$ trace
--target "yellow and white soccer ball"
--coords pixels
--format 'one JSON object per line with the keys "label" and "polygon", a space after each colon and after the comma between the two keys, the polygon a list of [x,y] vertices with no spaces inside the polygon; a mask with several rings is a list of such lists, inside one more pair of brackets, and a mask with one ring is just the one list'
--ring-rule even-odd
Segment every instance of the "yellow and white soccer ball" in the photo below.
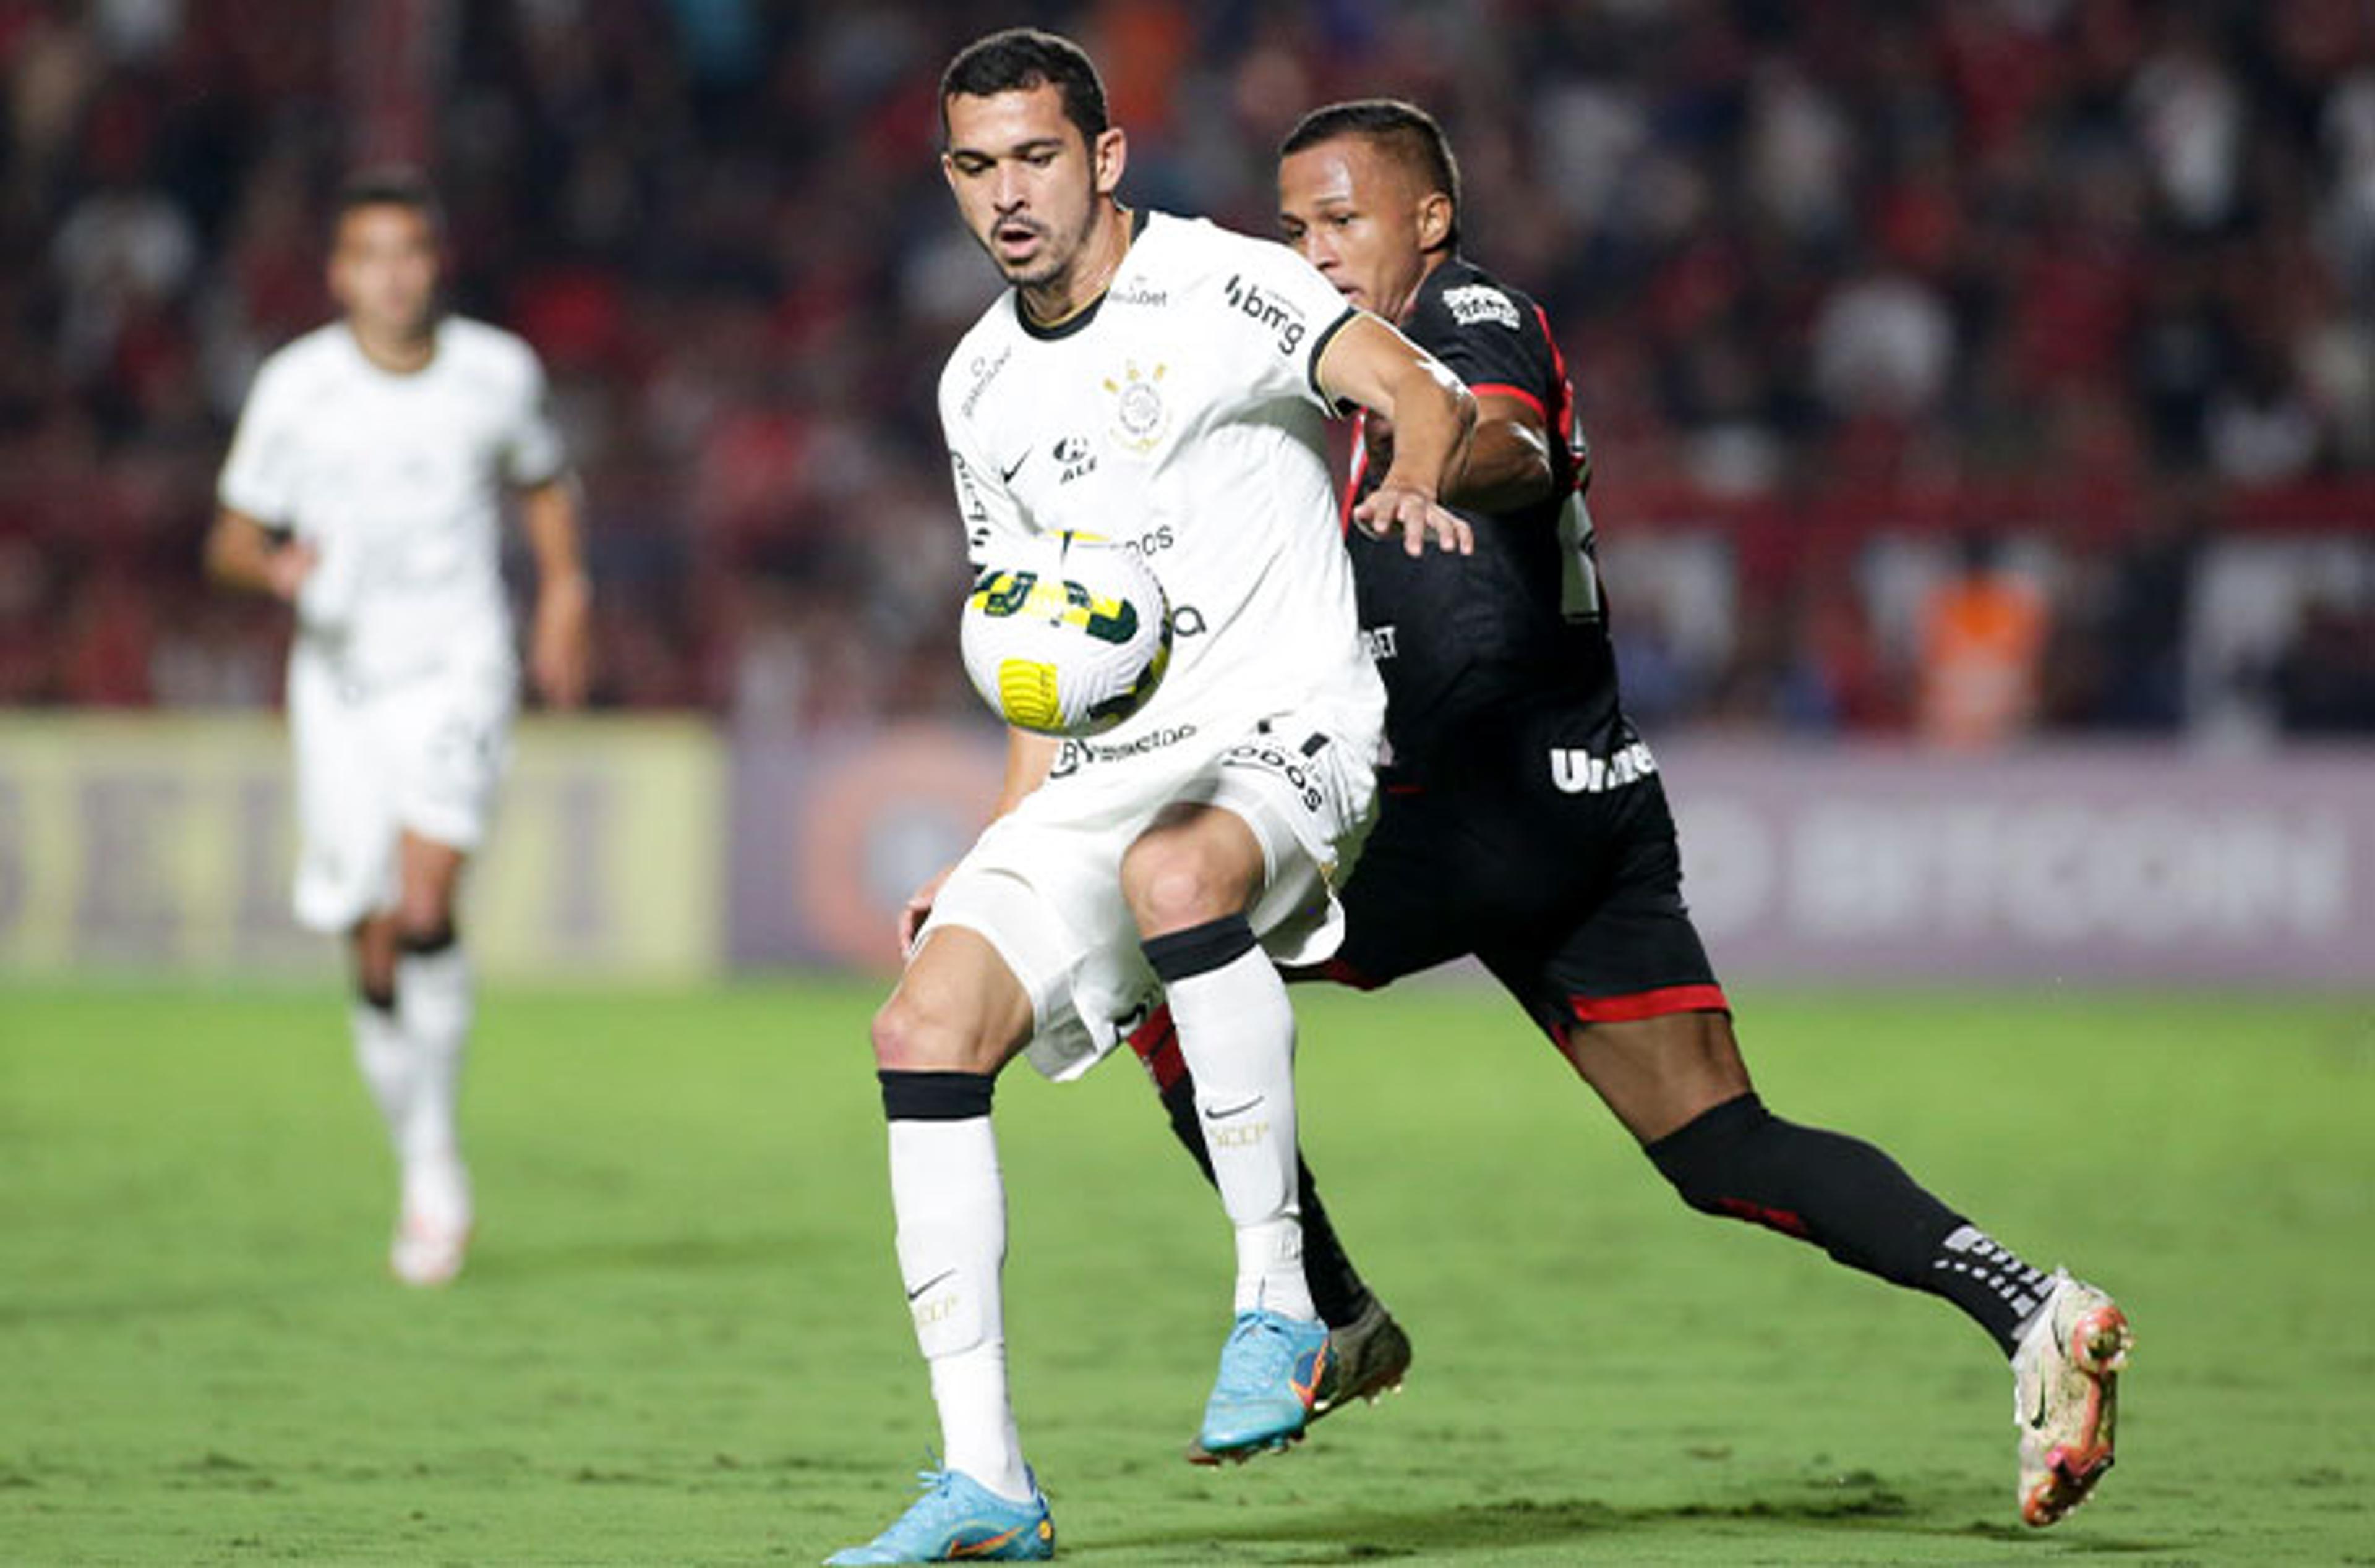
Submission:
{"label": "yellow and white soccer ball", "polygon": [[978,574],[964,603],[961,624],[962,656],[974,687],[1005,723],[1018,728],[1059,737],[1088,737],[1112,729],[1142,707],[1160,683],[1170,658],[1172,635],[1167,600],[1160,584],[1137,552],[1083,533],[1058,532],[1039,535],[1019,548],[1006,548]]}

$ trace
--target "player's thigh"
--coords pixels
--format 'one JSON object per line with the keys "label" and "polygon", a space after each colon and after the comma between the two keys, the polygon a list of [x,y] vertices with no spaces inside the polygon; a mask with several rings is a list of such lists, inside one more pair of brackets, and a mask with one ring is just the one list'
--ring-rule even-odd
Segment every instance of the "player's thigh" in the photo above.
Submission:
{"label": "player's thigh", "polygon": [[1227,810],[1246,824],[1259,845],[1262,862],[1259,890],[1247,911],[1248,921],[1273,960],[1284,966],[1317,961],[1332,952],[1342,938],[1343,920],[1334,890],[1354,870],[1371,820],[1376,787],[1371,748],[1296,715],[1281,715],[1222,749],[1213,765],[1190,784],[1182,798]]}
{"label": "player's thigh", "polygon": [[876,1016],[871,1035],[879,1067],[897,1070],[947,1070],[996,1073],[1029,1041],[1036,1022],[1032,996],[995,945],[982,932],[952,923],[930,929],[920,940],[889,999]]}
{"label": "player's thigh", "polygon": [[1052,819],[1053,808],[1035,796],[989,827],[942,882],[918,937],[919,961],[945,930],[963,929],[987,949],[1017,984],[1026,1003],[1032,1064],[1052,1079],[1069,1079],[1093,1066],[1150,1008],[1156,990],[1119,887],[1120,855],[1142,822],[1112,823]]}
{"label": "player's thigh", "polygon": [[289,666],[288,699],[299,844],[292,898],[295,918],[311,930],[349,932],[367,917],[393,904],[396,895],[396,798],[383,729],[372,703],[324,666],[299,654]]}

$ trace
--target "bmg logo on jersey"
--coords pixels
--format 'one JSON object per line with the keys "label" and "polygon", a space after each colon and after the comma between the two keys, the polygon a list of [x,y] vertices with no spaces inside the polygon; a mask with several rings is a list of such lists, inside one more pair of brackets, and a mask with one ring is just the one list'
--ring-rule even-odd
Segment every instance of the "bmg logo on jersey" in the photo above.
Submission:
{"label": "bmg logo on jersey", "polygon": [[1231,306],[1258,324],[1277,331],[1276,348],[1282,355],[1292,355],[1306,335],[1306,327],[1301,312],[1277,296],[1242,278],[1241,275],[1232,275],[1223,289]]}

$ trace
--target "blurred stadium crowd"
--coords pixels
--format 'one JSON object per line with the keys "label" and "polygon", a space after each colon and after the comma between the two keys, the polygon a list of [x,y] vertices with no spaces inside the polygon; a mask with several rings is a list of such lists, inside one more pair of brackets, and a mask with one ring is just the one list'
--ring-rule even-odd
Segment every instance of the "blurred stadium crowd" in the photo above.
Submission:
{"label": "blurred stadium crowd", "polygon": [[[1329,98],[1392,91],[1436,109],[1462,153],[1473,252],[1547,306],[1577,379],[1629,689],[1645,720],[1779,732],[1916,732],[1978,745],[2042,727],[2252,736],[2375,732],[2375,9],[2361,0],[1598,0],[1104,1],[1034,10],[1092,45],[1132,142],[1126,196],[1270,231],[1269,149],[1303,108]],[[933,406],[940,359],[994,285],[951,214],[933,159],[936,75],[952,46],[1016,15],[1004,6],[755,0],[0,0],[0,704],[260,704],[276,700],[279,631],[269,612],[204,588],[196,556],[229,426],[259,356],[320,320],[323,198],[349,164],[394,152],[427,162],[449,201],[458,306],[520,330],[545,354],[588,489],[607,704],[702,707],[757,725],[806,727],[974,708],[952,648],[962,559]]]}

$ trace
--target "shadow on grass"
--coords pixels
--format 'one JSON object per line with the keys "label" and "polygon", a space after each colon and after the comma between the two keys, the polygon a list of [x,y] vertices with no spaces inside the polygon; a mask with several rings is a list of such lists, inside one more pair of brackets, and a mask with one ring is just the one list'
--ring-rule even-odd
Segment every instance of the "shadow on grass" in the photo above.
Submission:
{"label": "shadow on grass", "polygon": [[[1777,1535],[1802,1531],[1804,1547],[1838,1533],[1930,1537],[1936,1545],[1911,1552],[1913,1559],[1946,1561],[1976,1539],[2013,1547],[2040,1540],[2038,1533],[2016,1526],[1946,1518],[1946,1507],[1921,1508],[1890,1487],[1876,1480],[1823,1491],[1655,1507],[1619,1507],[1589,1499],[1523,1500],[1401,1510],[1367,1507],[1299,1513],[1290,1517],[1236,1522],[1217,1528],[1067,1542],[1073,1554],[1093,1555],[1099,1550],[1176,1550],[1184,1562],[1222,1554],[1273,1562],[1332,1563],[1400,1560],[1436,1561],[1598,1541],[1615,1550],[1625,1536],[1681,1531],[1694,1526],[1772,1526]],[[2183,1542],[2059,1534],[2052,1539],[2065,1552],[2119,1555],[2181,1550]]]}

